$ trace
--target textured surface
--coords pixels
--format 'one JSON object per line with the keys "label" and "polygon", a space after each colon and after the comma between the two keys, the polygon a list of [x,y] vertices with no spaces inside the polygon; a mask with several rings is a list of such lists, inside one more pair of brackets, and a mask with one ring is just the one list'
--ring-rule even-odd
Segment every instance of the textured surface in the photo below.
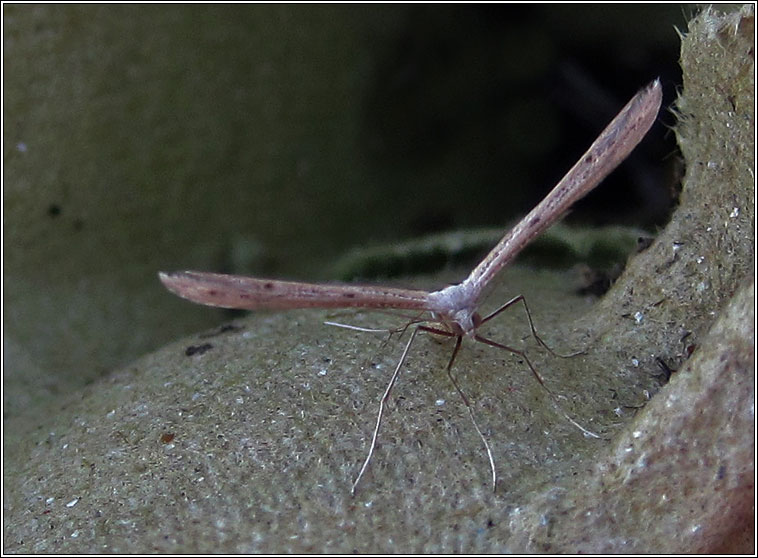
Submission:
{"label": "textured surface", "polygon": [[[574,296],[566,275],[534,270],[508,269],[490,304],[526,293],[542,335],[561,352],[585,347],[588,354],[569,359],[554,359],[537,349],[518,310],[491,324],[487,336],[527,349],[551,388],[567,397],[563,405],[577,420],[603,434],[603,441],[585,439],[555,409],[523,365],[506,354],[468,344],[455,367],[494,450],[500,478],[497,495],[490,494],[486,456],[462,406],[442,373],[450,346],[425,337],[419,340],[394,394],[372,466],[354,499],[348,490],[364,455],[378,399],[401,347],[395,339],[384,348],[378,336],[326,328],[321,312],[256,315],[234,323],[239,327],[207,332],[167,346],[27,417],[5,420],[4,551],[9,552],[283,552],[628,551],[643,552],[752,551],[754,416],[753,153],[753,11],[749,8],[739,15],[704,14],[692,22],[683,46],[684,88],[678,105],[683,123],[678,129],[688,170],[679,208],[655,244],[636,258],[608,296],[591,310],[586,300]],[[339,320],[365,326],[397,323],[390,316],[350,316]],[[659,392],[659,359],[676,372]],[[437,285],[460,275],[415,280],[417,287]]]}

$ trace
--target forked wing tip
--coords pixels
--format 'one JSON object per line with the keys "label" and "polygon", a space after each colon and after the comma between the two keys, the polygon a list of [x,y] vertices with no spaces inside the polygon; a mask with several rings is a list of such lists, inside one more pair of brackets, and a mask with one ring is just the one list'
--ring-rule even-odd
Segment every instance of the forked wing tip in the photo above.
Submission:
{"label": "forked wing tip", "polygon": [[158,276],[161,282],[166,288],[177,294],[180,284],[188,278],[187,273],[182,271],[176,272],[169,272],[159,271]]}
{"label": "forked wing tip", "polygon": [[167,284],[171,282],[178,274],[177,272],[169,272],[159,271],[158,276],[160,280],[163,284]]}
{"label": "forked wing tip", "polygon": [[662,88],[661,84],[660,77],[656,77],[653,81],[649,83],[647,87],[645,87],[644,92],[647,93],[654,93],[656,97],[660,98],[662,95]]}

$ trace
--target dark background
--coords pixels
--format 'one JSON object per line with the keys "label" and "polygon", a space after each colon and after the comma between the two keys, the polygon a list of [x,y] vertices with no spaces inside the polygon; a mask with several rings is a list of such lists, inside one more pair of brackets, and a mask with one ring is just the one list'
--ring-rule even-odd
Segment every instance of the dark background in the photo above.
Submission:
{"label": "dark background", "polygon": [[[665,106],[672,101],[679,82],[677,26],[684,27],[687,8],[677,5],[501,5],[184,5],[4,5],[4,309],[6,376],[26,393],[67,391],[183,334],[218,324],[221,315],[168,296],[157,281],[156,271],[191,268],[317,280],[331,279],[329,263],[352,247],[407,239],[433,232],[480,226],[502,227],[528,210],[549,190],[632,95],[656,76],[663,81]],[[653,229],[665,221],[675,194],[679,169],[673,135],[665,129],[674,119],[663,109],[659,123],[625,164],[568,216],[573,222],[633,224]],[[5,399],[23,407],[26,396]]]}

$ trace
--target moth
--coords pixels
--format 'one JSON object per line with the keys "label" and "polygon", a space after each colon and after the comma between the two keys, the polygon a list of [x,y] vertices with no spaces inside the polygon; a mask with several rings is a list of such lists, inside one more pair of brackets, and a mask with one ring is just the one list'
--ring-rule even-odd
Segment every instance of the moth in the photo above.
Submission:
{"label": "moth", "polygon": [[[529,243],[564,214],[570,206],[593,189],[628,156],[646,134],[656,119],[662,100],[660,81],[656,79],[634,96],[602,132],[590,147],[542,201],[505,235],[462,282],[434,291],[415,290],[371,285],[325,284],[277,280],[194,271],[159,273],[160,280],[172,293],[196,303],[223,308],[253,310],[265,309],[280,310],[311,308],[359,308],[415,311],[427,317],[415,319],[401,329],[411,328],[410,337],[381,399],[368,454],[352,486],[353,494],[368,466],[374,451],[385,405],[416,335],[420,331],[455,339],[454,348],[446,369],[449,378],[468,409],[470,417],[488,454],[493,490],[497,484],[497,473],[490,445],[476,422],[470,403],[450,371],[465,337],[513,353],[525,361],[540,384],[547,389],[543,380],[524,352],[481,336],[477,329],[519,301],[524,305],[532,334],[543,347],[552,352],[537,333],[523,295],[517,296],[484,317],[478,311],[487,287],[496,276]],[[564,412],[564,416],[588,436],[597,436],[580,425]]]}

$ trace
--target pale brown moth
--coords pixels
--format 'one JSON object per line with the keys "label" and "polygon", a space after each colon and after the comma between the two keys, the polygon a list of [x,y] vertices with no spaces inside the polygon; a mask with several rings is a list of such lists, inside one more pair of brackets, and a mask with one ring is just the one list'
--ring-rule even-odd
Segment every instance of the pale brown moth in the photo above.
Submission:
{"label": "pale brown moth", "polygon": [[[455,338],[454,350],[446,368],[449,378],[465,404],[489,458],[493,491],[498,483],[492,452],[474,417],[471,405],[451,373],[451,369],[464,337],[511,352],[524,360],[540,384],[556,399],[523,351],[508,346],[483,337],[477,333],[477,328],[517,302],[524,304],[532,334],[543,347],[550,350],[537,334],[523,295],[519,295],[483,318],[477,311],[487,287],[493,279],[526,245],[563,215],[571,205],[593,189],[628,156],[646,134],[657,117],[662,98],[660,82],[656,80],[634,96],[604,130],[586,152],[546,197],[514,227],[510,230],[462,282],[434,292],[367,285],[316,284],[191,271],[159,274],[161,281],[172,292],[191,301],[210,306],[237,309],[356,308],[406,310],[428,313],[428,318],[416,319],[397,331],[415,326],[382,397],[368,454],[352,486],[353,493],[368,466],[374,451],[385,405],[416,334],[420,331]],[[563,415],[586,435],[598,437],[581,426],[562,411]]]}

